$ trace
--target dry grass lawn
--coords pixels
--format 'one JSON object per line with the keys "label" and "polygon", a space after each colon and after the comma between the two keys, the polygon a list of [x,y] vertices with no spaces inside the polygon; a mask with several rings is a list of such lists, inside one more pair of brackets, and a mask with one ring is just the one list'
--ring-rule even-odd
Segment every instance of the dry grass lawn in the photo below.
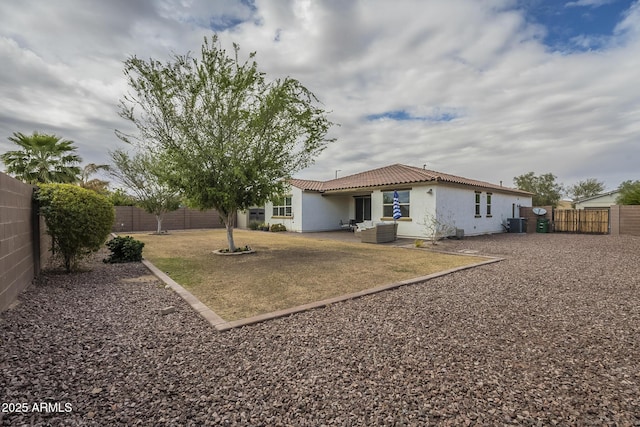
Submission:
{"label": "dry grass lawn", "polygon": [[293,236],[289,234],[240,230],[233,231],[237,247],[247,245],[256,250],[256,254],[237,256],[215,256],[212,251],[226,247],[226,235],[224,230],[175,231],[166,235],[136,234],[132,236],[145,243],[143,256],[188,290],[225,320],[232,321],[387,284],[478,262],[481,258],[444,254],[430,251]]}

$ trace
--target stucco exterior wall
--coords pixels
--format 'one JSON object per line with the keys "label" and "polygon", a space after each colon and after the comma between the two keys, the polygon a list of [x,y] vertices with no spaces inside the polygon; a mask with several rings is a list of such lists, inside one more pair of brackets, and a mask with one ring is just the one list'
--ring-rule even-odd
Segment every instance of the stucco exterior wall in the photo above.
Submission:
{"label": "stucco exterior wall", "polygon": [[373,223],[383,221],[383,192],[379,190],[376,190],[371,193],[371,216]]}
{"label": "stucco exterior wall", "polygon": [[[411,222],[399,221],[398,235],[402,237],[426,237],[425,224],[433,218],[437,218],[438,222],[463,230],[465,235],[469,236],[493,233],[499,233],[504,231],[503,224],[508,218],[519,217],[519,206],[531,206],[531,198],[491,191],[491,215],[487,216],[487,191],[478,190],[480,194],[480,217],[475,216],[475,198],[476,190],[467,188],[441,185],[433,185],[429,186],[414,186],[411,191]],[[427,192],[432,189],[432,193]]]}
{"label": "stucco exterior wall", "polygon": [[323,196],[322,194],[314,192],[304,192],[298,188],[292,187],[288,193],[292,198],[292,217],[273,217],[273,204],[269,201],[265,207],[265,222],[272,224],[282,224],[286,227],[288,231],[301,232],[311,232],[340,230],[340,220],[347,221],[353,217],[353,198],[350,196]]}
{"label": "stucco exterior wall", "polygon": [[291,195],[292,199],[292,217],[273,217],[273,203],[268,201],[265,205],[265,223],[270,225],[277,224],[283,224],[288,231],[302,232],[302,196],[303,192],[299,188],[291,187],[286,195]]}
{"label": "stucco exterior wall", "polygon": [[619,191],[614,193],[592,198],[590,200],[586,200],[582,202],[578,202],[574,205],[576,209],[594,208],[608,208],[611,206],[616,204],[616,198],[620,195]]}
{"label": "stucco exterior wall", "polygon": [[[425,224],[428,218],[435,216],[436,200],[438,188],[434,185],[428,186],[415,186],[410,189],[410,218],[400,218],[397,222],[398,226],[397,233],[398,237],[403,237],[420,238],[425,237]],[[392,218],[386,218],[382,216],[383,210],[383,191],[377,191],[373,193],[377,196],[372,198],[372,211],[376,212],[372,218],[389,222],[393,221]],[[431,193],[427,192],[431,189]]]}
{"label": "stucco exterior wall", "polygon": [[249,220],[249,212],[247,211],[240,211],[237,213],[236,222],[236,227],[242,229],[246,229],[248,228]]}
{"label": "stucco exterior wall", "polygon": [[[410,191],[410,217],[398,219],[398,237],[427,238],[425,225],[433,218],[437,218],[440,223],[445,223],[464,230],[464,234],[468,236],[504,232],[503,225],[508,218],[519,217],[519,206],[531,206],[531,198],[492,190],[491,215],[487,216],[487,191],[479,190],[481,199],[481,216],[475,217],[475,189],[456,186],[431,184],[396,188]],[[292,197],[292,217],[272,217],[272,203],[267,204],[265,210],[265,221],[271,224],[280,223],[286,226],[287,230],[299,232],[311,232],[335,230],[340,229],[340,220],[346,221],[355,217],[355,207],[354,194],[345,195],[325,194],[314,192],[304,192],[298,188],[292,187],[290,193]],[[373,222],[393,222],[392,218],[383,216],[383,191],[393,191],[376,189],[371,192],[371,217]]]}
{"label": "stucco exterior wall", "polygon": [[305,231],[328,231],[340,229],[340,220],[348,222],[353,211],[354,199],[350,196],[324,196],[318,193],[308,192],[302,193],[302,229]]}

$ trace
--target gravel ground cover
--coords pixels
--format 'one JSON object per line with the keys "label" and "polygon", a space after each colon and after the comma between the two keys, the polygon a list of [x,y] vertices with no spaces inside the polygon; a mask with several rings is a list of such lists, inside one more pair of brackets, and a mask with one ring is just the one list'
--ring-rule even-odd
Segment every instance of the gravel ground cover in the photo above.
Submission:
{"label": "gravel ground cover", "polygon": [[[446,242],[437,248],[502,256],[504,261],[456,273],[426,282],[222,333],[216,332],[172,292],[163,288],[140,264],[103,265],[96,261],[92,271],[70,276],[52,274],[20,296],[21,303],[0,315],[0,425],[168,425],[352,425],[543,425],[640,425],[640,237],[545,234],[516,235],[506,234]],[[163,308],[174,306],[176,311],[163,315]]]}

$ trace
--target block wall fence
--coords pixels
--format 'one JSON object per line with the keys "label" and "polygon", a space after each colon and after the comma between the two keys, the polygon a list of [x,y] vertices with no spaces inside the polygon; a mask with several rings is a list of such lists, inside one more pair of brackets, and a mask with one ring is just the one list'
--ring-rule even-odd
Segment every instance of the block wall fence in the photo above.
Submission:
{"label": "block wall fence", "polygon": [[[620,235],[622,234],[640,236],[640,205],[612,205],[609,209],[609,235]],[[536,232],[536,221],[538,217],[533,213],[532,208],[526,208],[522,207],[520,211],[522,217],[527,218],[527,232],[532,233]],[[543,217],[552,221],[552,206],[544,206],[547,212]]]}
{"label": "block wall fence", "polygon": [[37,213],[37,208],[33,202],[33,192],[34,186],[28,185],[5,174],[0,172],[0,312],[8,308],[22,291],[27,287],[40,272],[40,266],[46,263],[49,258],[51,241],[45,230],[44,221]]}
{"label": "block wall fence", "polygon": [[[217,228],[225,228],[218,214],[215,210],[200,211],[182,207],[175,211],[164,214],[162,222],[162,230],[206,229]],[[155,216],[146,212],[141,208],[130,206],[115,206],[116,215],[112,231],[118,233],[122,233],[140,231],[157,231],[157,221]]]}
{"label": "block wall fence", "polygon": [[[28,287],[39,274],[42,266],[46,265],[50,258],[51,239],[47,233],[44,218],[38,215],[37,207],[33,201],[34,186],[26,184],[0,171],[0,312],[6,310],[17,298],[20,293]],[[165,215],[162,230],[218,228],[224,227],[216,211],[201,211],[184,208]],[[116,207],[116,218],[112,230],[116,232],[154,231],[158,228],[155,217],[136,207]]]}
{"label": "block wall fence", "polygon": [[612,235],[625,234],[640,236],[640,205],[615,205],[610,207],[610,221],[611,233]]}
{"label": "block wall fence", "polygon": [[533,213],[533,207],[520,207],[520,214],[522,218],[526,218],[527,222],[527,233],[535,233],[537,225],[537,218],[544,218],[550,221],[552,220],[552,214],[553,206],[539,206],[546,210],[546,214],[540,217]]}

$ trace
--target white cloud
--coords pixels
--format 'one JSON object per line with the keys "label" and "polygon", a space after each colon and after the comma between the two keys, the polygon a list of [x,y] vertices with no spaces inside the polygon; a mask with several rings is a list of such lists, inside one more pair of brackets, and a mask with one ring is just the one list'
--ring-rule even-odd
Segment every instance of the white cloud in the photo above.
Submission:
{"label": "white cloud", "polygon": [[[531,171],[557,174],[567,185],[591,176],[606,181],[610,188],[627,179],[638,179],[636,166],[631,164],[640,130],[640,90],[636,82],[640,61],[637,54],[640,41],[640,6],[636,2],[618,25],[613,38],[598,51],[566,54],[549,53],[541,43],[545,28],[530,24],[514,1],[439,0],[361,1],[256,0],[252,7],[241,1],[156,1],[84,2],[62,0],[55,2],[3,2],[0,6],[0,53],[4,61],[0,73],[0,151],[11,148],[6,139],[13,131],[51,130],[77,142],[86,161],[105,162],[107,150],[118,144],[112,129],[126,125],[117,115],[116,104],[125,87],[121,64],[130,54],[164,60],[172,53],[198,52],[204,36],[212,34],[207,26],[234,23],[218,34],[225,48],[238,41],[244,55],[256,50],[258,65],[272,77],[291,75],[313,90],[332,113],[330,119],[341,124],[330,132],[338,138],[301,177],[331,179],[339,168],[342,175],[396,162],[423,166],[476,179],[512,184],[512,177]],[[387,119],[369,121],[366,116],[401,110],[416,118],[450,114],[453,120],[402,121]],[[598,1],[576,1],[574,5],[597,7]],[[43,22],[40,14],[54,17]]]}
{"label": "white cloud", "polygon": [[640,1],[636,1],[625,13],[622,21],[615,26],[614,33],[617,37],[621,38],[623,42],[630,41],[631,43],[635,42],[637,43],[640,39]]}
{"label": "white cloud", "polygon": [[565,3],[565,7],[589,7],[596,8],[613,2],[616,0],[576,0],[578,1],[573,1]]}

